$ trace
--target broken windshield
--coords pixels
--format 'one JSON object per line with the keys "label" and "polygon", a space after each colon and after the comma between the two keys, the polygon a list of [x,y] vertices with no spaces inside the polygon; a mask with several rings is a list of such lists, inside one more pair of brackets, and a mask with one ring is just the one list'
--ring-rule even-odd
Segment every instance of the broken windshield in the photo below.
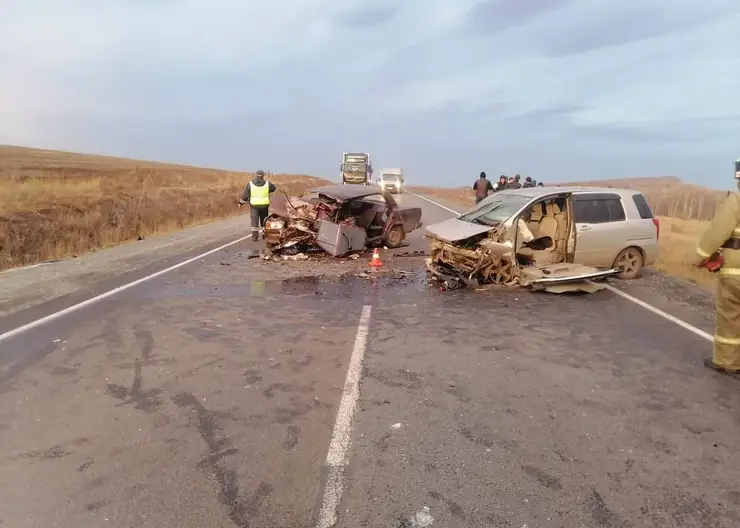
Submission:
{"label": "broken windshield", "polygon": [[495,195],[479,204],[472,210],[458,218],[460,220],[484,225],[495,226],[509,218],[527,204],[532,198],[520,195]]}

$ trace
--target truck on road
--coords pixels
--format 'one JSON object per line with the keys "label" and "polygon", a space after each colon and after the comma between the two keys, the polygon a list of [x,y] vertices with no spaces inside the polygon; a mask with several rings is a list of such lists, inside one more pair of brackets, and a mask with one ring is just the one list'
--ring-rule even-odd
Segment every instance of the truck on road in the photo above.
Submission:
{"label": "truck on road", "polygon": [[373,171],[369,153],[344,152],[342,162],[340,169],[340,173],[342,184],[351,184],[370,185]]}

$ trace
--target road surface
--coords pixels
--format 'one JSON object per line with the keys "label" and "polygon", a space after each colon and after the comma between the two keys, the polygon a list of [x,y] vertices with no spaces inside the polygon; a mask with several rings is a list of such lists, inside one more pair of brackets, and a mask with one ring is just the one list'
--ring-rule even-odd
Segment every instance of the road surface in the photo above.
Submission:
{"label": "road surface", "polygon": [[[518,290],[440,292],[425,284],[421,272],[368,280],[341,271],[364,269],[366,262],[331,264],[325,277],[302,277],[295,270],[310,263],[266,263],[244,257],[252,243],[246,240],[59,316],[60,310],[198,255],[197,247],[117,276],[79,284],[65,297],[7,312],[0,326],[0,362],[1,527],[151,528],[297,528],[330,525],[337,514],[337,527],[409,527],[411,517],[427,506],[433,527],[703,527],[740,526],[740,465],[734,448],[740,435],[740,384],[701,367],[712,346],[701,334],[712,331],[709,322],[679,306],[671,314],[691,323],[682,326],[660,314],[651,298],[648,309],[608,289],[592,295],[562,296]],[[452,216],[451,211],[407,193],[401,200],[423,207],[426,225]],[[394,265],[418,271],[420,259],[387,256]],[[0,275],[5,285],[28,275],[25,270]],[[49,320],[8,336],[7,332],[45,317]],[[405,252],[425,247],[415,232]]]}

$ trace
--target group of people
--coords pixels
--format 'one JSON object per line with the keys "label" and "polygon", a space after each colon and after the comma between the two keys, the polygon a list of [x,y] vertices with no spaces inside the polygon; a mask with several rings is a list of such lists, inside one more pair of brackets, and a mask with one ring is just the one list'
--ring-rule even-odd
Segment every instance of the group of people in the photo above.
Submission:
{"label": "group of people", "polygon": [[495,192],[507,189],[514,189],[534,187],[544,187],[543,182],[538,182],[527,176],[522,184],[521,180],[521,176],[517,174],[508,178],[504,175],[499,176],[499,181],[493,184],[488,180],[485,172],[481,172],[478,180],[473,185],[476,197],[476,203],[478,203],[487,197],[489,192]]}

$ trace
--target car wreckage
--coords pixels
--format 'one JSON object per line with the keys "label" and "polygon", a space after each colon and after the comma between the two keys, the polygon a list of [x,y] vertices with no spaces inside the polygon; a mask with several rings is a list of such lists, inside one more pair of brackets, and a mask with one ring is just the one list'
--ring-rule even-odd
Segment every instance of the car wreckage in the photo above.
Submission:
{"label": "car wreckage", "polygon": [[431,239],[431,252],[426,264],[429,275],[449,287],[477,287],[483,284],[519,285],[559,293],[571,291],[593,292],[604,288],[590,281],[621,273],[619,268],[602,270],[573,262],[578,241],[574,218],[572,200],[573,190],[532,188],[499,191],[460,216],[426,227],[426,237]]}
{"label": "car wreckage", "polygon": [[264,237],[267,247],[271,252],[292,251],[305,251],[313,249],[320,249],[336,257],[363,250],[368,246],[381,245],[394,249],[401,246],[409,233],[422,227],[420,207],[401,207],[388,192],[364,185],[346,184],[313,188],[294,198],[286,197],[283,205],[274,207],[264,223]]}

